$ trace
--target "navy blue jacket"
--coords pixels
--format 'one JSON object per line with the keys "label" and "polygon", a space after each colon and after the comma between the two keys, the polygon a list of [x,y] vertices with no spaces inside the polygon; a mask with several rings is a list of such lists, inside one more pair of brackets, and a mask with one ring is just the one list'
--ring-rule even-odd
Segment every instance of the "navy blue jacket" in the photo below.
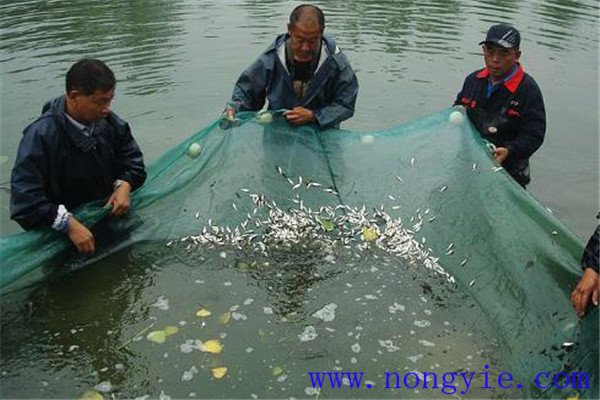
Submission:
{"label": "navy blue jacket", "polygon": [[546,128],[546,119],[544,103],[540,89],[532,77],[523,71],[521,64],[511,78],[492,93],[490,97],[486,99],[486,86],[489,74],[487,69],[475,71],[465,79],[462,90],[457,95],[454,105],[463,105],[471,122],[484,138],[498,147],[504,147],[508,149],[508,157],[503,166],[509,174],[523,186],[527,185],[530,181],[529,170],[529,157],[543,144]]}
{"label": "navy blue jacket", "polygon": [[600,247],[599,243],[600,239],[600,226],[598,226],[594,233],[589,240],[583,254],[582,261],[582,268],[591,268],[597,272],[599,272],[599,255]]}
{"label": "navy blue jacket", "polygon": [[130,131],[129,125],[112,112],[106,118],[96,122],[94,132],[89,138],[82,134],[65,116],[65,97],[62,96],[45,105],[41,116],[24,130],[11,176],[11,217],[27,230],[40,227],[51,227],[56,217],[58,207],[61,203],[69,210],[88,202],[107,198],[113,193],[115,180],[120,179],[128,182],[134,191],[145,182],[146,174],[142,154]]}
{"label": "navy blue jacket", "polygon": [[356,76],[344,54],[340,51],[332,37],[324,36],[323,40],[328,56],[312,78],[305,99],[300,99],[293,88],[292,80],[285,66],[285,57],[282,61],[277,49],[281,52],[289,35],[285,34],[277,37],[274,43],[251,65],[242,73],[235,85],[232,96],[232,101],[236,106],[238,111],[257,111],[263,108],[267,99],[269,110],[290,109],[300,106],[311,110],[315,115],[318,126],[322,129],[336,126],[353,115],[358,91],[358,82]]}

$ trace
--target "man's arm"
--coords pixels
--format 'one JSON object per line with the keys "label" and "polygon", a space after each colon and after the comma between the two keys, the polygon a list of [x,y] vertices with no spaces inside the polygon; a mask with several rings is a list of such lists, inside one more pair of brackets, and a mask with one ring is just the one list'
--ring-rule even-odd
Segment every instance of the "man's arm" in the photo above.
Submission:
{"label": "man's arm", "polygon": [[584,274],[571,294],[571,301],[575,309],[578,316],[583,316],[588,304],[591,300],[594,305],[598,307],[600,287],[599,262],[599,254],[600,248],[599,244],[600,238],[600,225],[594,233],[588,242],[582,258],[582,266],[584,269]]}
{"label": "man's arm", "polygon": [[119,139],[117,144],[119,148],[116,148],[118,164],[119,162],[117,179],[115,182],[115,187],[113,192],[106,204],[112,207],[111,215],[115,216],[119,216],[127,212],[130,206],[130,193],[143,185],[147,176],[143,159],[143,155],[138,145],[132,135],[129,125],[123,121],[119,120]]}
{"label": "man's arm", "polygon": [[334,95],[331,105],[326,106],[319,109],[314,110],[314,116],[320,128],[325,129],[336,125],[349,118],[353,115],[359,87],[357,78],[352,68],[343,54],[339,53],[334,56],[341,58],[342,62],[339,63],[342,67],[336,80],[333,87]]}
{"label": "man's arm", "polygon": [[245,70],[242,73],[235,84],[231,99],[231,103],[235,112],[244,111],[258,111],[264,106],[269,75],[269,71],[265,63],[264,56],[262,56],[252,64]]}
{"label": "man's arm", "polygon": [[43,141],[40,133],[32,129],[24,133],[19,146],[14,166],[11,173],[11,189],[10,208],[11,218],[17,222],[23,229],[28,230],[41,227],[51,227],[57,215],[59,205],[51,202],[45,189],[50,185],[46,174],[50,171],[49,161],[44,152],[46,145]]}
{"label": "man's arm", "polygon": [[132,135],[129,124],[122,122],[119,129],[119,133],[118,149],[116,149],[117,159],[119,163],[117,179],[128,182],[131,187],[131,192],[142,186],[147,176],[142,153],[138,145]]}
{"label": "man's arm", "polygon": [[542,144],[544,139],[546,128],[546,117],[543,99],[540,89],[533,81],[530,93],[522,109],[521,124],[518,134],[516,138],[506,143],[504,147],[508,150],[508,160],[515,159],[521,160],[529,158]]}

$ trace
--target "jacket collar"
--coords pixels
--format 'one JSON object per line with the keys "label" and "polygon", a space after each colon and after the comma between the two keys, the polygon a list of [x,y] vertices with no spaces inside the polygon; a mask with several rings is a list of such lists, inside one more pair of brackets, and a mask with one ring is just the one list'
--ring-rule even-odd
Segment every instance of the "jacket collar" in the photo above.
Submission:
{"label": "jacket collar", "polygon": [[[524,77],[524,71],[521,64],[517,62],[517,69],[515,73],[507,80],[502,83],[511,93],[515,93]],[[477,73],[476,77],[479,79],[487,79],[489,76],[489,71],[486,67]]]}
{"label": "jacket collar", "polygon": [[[75,146],[85,153],[94,147],[97,143],[96,139],[93,135],[89,137],[82,134],[80,130],[69,121],[66,116],[66,98],[64,94],[52,101],[49,108],[54,119],[61,130],[66,133],[67,136]],[[105,129],[108,123],[106,119],[103,119],[96,122],[94,132],[100,132]]]}

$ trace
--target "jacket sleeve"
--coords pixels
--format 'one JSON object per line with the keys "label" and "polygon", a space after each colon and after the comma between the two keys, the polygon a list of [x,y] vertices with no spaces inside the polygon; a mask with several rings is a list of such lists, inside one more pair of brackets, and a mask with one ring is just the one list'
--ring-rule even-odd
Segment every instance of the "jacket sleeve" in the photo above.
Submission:
{"label": "jacket sleeve", "polygon": [[237,111],[258,111],[264,106],[270,71],[266,64],[265,56],[262,56],[252,64],[245,70],[241,74],[234,87],[231,99]]}
{"label": "jacket sleeve", "polygon": [[357,78],[352,68],[343,54],[339,53],[334,56],[341,58],[341,62],[337,63],[342,67],[333,86],[334,95],[332,103],[324,107],[314,110],[315,117],[320,128],[324,129],[335,126],[347,119],[353,116],[359,87]]}
{"label": "jacket sleeve", "polygon": [[599,244],[600,238],[600,226],[598,226],[591,238],[589,240],[583,254],[582,261],[582,268],[591,268],[597,272],[599,272],[599,254],[600,248]]}
{"label": "jacket sleeve", "polygon": [[507,142],[505,146],[509,151],[508,159],[528,159],[542,144],[544,139],[546,128],[546,120],[545,109],[542,95],[540,90],[535,82],[531,82],[530,95],[527,99],[527,103],[524,105],[521,118],[521,125],[518,133],[515,139]]}
{"label": "jacket sleeve", "polygon": [[118,179],[126,181],[132,186],[132,190],[135,190],[143,185],[147,175],[143,159],[143,155],[138,145],[132,135],[129,124],[123,122],[123,124],[119,130],[119,146],[117,159],[119,160],[118,173]]}
{"label": "jacket sleeve", "polygon": [[46,190],[49,185],[49,155],[41,134],[35,127],[25,131],[19,146],[15,163],[11,175],[11,187],[10,210],[11,218],[26,230],[42,227],[51,227],[57,215],[58,204],[54,204],[49,198]]}

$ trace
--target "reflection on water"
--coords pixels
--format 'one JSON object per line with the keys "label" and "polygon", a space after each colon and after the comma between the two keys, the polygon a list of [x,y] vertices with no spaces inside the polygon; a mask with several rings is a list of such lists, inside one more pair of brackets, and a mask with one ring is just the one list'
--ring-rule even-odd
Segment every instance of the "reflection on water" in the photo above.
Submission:
{"label": "reflection on water", "polygon": [[[128,74],[119,80],[128,82],[127,95],[143,95],[153,93],[175,83],[170,74],[170,68],[181,60],[176,50],[180,45],[183,32],[181,22],[185,15],[185,9],[180,1],[145,0],[132,2],[126,1],[93,2],[59,1],[3,1],[0,5],[0,48],[2,52],[3,74],[19,74],[31,71],[39,73],[49,64],[66,65],[85,55],[101,58],[111,66],[127,66]],[[65,71],[57,71],[60,77]],[[37,80],[44,77],[37,74]]]}

